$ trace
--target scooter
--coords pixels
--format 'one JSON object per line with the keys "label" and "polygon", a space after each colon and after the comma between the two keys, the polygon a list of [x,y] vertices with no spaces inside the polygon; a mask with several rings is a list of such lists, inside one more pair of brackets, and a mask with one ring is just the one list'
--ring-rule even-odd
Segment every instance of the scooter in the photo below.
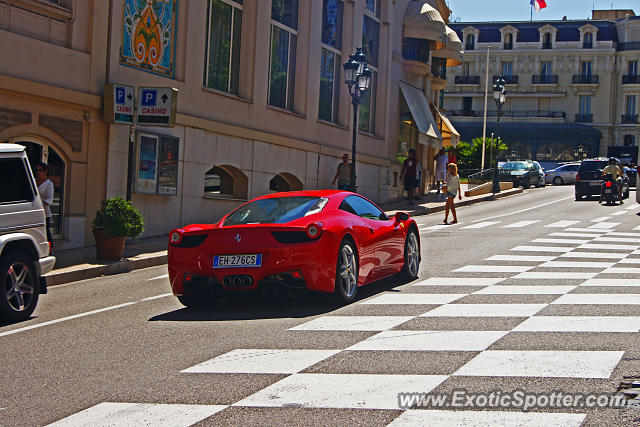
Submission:
{"label": "scooter", "polygon": [[612,174],[607,174],[603,182],[602,187],[603,195],[603,199],[606,203],[606,205],[610,205],[620,200],[619,195],[618,182],[613,178]]}

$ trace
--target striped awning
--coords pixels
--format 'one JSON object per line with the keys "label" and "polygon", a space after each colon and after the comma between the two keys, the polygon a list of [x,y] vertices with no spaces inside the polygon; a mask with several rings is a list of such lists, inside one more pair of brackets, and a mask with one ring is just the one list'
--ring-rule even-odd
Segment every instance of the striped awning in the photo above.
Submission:
{"label": "striped awning", "polygon": [[430,40],[435,42],[433,46],[436,50],[446,48],[446,25],[441,15],[434,7],[423,1],[411,1],[407,7],[404,18],[403,37],[416,38]]}

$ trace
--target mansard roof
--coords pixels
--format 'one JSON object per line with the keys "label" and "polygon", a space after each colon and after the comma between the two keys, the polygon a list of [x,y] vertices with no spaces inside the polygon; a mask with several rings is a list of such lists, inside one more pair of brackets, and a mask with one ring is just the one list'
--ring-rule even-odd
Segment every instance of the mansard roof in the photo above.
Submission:
{"label": "mansard roof", "polygon": [[540,36],[539,29],[547,25],[554,27],[558,30],[556,37],[557,42],[580,42],[580,33],[579,28],[587,24],[589,24],[597,28],[597,41],[611,41],[618,42],[618,36],[615,25],[615,21],[597,20],[567,20],[565,21],[540,21],[508,22],[504,21],[500,22],[468,22],[450,23],[449,26],[457,32],[460,38],[462,35],[462,30],[468,27],[472,27],[480,30],[480,35],[477,42],[499,43],[501,40],[501,34],[500,29],[509,25],[519,30],[517,42],[540,42]]}

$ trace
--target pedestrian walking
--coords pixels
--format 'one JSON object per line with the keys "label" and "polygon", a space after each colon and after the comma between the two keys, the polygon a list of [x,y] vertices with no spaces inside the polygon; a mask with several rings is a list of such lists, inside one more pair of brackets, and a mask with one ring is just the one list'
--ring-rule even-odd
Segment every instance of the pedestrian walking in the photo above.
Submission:
{"label": "pedestrian walking", "polygon": [[350,183],[351,167],[349,163],[349,154],[344,154],[342,159],[342,163],[339,164],[333,179],[333,186],[338,182],[338,189],[343,190],[350,190]]}
{"label": "pedestrian walking", "polygon": [[413,204],[414,197],[418,186],[418,178],[417,167],[418,163],[416,159],[416,153],[415,149],[410,149],[408,153],[408,158],[404,162],[402,167],[400,176],[401,180],[404,179],[404,188],[407,192],[408,199],[410,204]]}
{"label": "pedestrian walking", "polygon": [[54,186],[52,182],[48,177],[48,165],[43,162],[36,165],[36,182],[42,203],[45,212],[47,240],[52,243],[52,237],[50,227],[51,219],[52,215],[50,207],[52,203],[54,194]]}
{"label": "pedestrian walking", "polygon": [[439,194],[441,185],[446,179],[446,169],[448,161],[448,157],[446,153],[444,148],[441,148],[438,153],[434,156],[434,160],[436,163],[435,177],[436,183],[436,187],[437,189],[436,194]]}
{"label": "pedestrian walking", "polygon": [[443,192],[446,192],[447,199],[445,205],[445,213],[444,224],[449,224],[448,221],[449,210],[451,210],[453,217],[452,225],[458,223],[454,202],[456,194],[461,201],[460,178],[459,180],[457,165],[454,163],[448,163],[447,168],[446,185],[443,189]]}

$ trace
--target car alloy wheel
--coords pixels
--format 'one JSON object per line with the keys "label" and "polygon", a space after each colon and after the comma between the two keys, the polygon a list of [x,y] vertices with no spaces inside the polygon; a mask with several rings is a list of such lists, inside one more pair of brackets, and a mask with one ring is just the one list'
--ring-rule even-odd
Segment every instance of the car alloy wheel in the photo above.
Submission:
{"label": "car alloy wheel", "polygon": [[407,237],[406,252],[405,256],[407,265],[407,274],[411,277],[417,277],[419,268],[420,257],[420,253],[419,246],[415,232],[411,231]]}
{"label": "car alloy wheel", "polygon": [[356,256],[350,244],[347,243],[342,246],[340,252],[340,258],[338,272],[340,280],[340,285],[346,299],[352,299],[355,295],[357,288],[357,267]]}
{"label": "car alloy wheel", "polygon": [[0,297],[0,317],[10,321],[17,321],[26,320],[35,309],[39,295],[39,285],[36,278],[30,257],[27,255],[20,252],[9,255],[0,265],[0,290],[4,295]]}
{"label": "car alloy wheel", "polygon": [[555,177],[553,180],[553,185],[562,185],[563,183],[563,179],[560,177]]}

